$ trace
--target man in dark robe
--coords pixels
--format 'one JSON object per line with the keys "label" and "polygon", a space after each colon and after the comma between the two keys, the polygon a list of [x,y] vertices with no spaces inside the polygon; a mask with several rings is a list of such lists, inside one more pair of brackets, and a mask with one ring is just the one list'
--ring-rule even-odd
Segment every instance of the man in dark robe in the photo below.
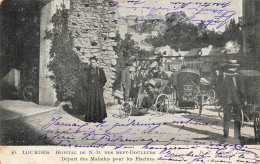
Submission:
{"label": "man in dark robe", "polygon": [[87,69],[86,75],[83,82],[83,87],[84,89],[83,94],[83,98],[85,101],[84,103],[86,111],[85,117],[85,121],[88,122],[103,122],[103,120],[107,117],[106,108],[103,95],[103,88],[107,80],[103,69],[98,67],[97,64],[98,59],[95,57],[91,57],[90,59],[91,65],[89,69]]}

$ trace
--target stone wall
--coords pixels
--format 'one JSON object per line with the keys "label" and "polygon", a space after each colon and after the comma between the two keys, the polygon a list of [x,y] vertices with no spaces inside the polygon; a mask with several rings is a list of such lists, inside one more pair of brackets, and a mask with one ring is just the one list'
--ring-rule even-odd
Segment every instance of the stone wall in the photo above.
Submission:
{"label": "stone wall", "polygon": [[115,70],[114,66],[116,62],[117,57],[114,50],[113,51],[113,46],[116,46],[116,43],[114,39],[116,34],[115,8],[109,6],[108,1],[104,0],[71,0],[70,5],[69,27],[71,31],[74,42],[74,50],[83,62],[89,63],[89,57],[96,56],[99,60],[100,66],[103,67],[108,81],[105,87],[104,96],[106,103],[113,102],[112,91],[112,85],[114,81],[115,77]]}

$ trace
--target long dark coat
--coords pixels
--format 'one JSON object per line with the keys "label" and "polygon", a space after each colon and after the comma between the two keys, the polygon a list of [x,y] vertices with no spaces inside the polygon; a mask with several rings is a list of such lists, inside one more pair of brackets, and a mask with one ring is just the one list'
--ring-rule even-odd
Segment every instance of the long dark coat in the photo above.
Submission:
{"label": "long dark coat", "polygon": [[128,69],[124,69],[122,72],[122,77],[121,79],[122,85],[124,92],[124,100],[127,101],[129,100],[131,85],[131,75],[129,70]]}
{"label": "long dark coat", "polygon": [[96,68],[88,68],[85,75],[83,75],[82,82],[83,89],[82,94],[82,98],[85,110],[86,110],[85,119],[86,122],[101,122],[107,117],[106,108],[103,95],[103,88],[107,80],[103,69],[101,68],[96,67]]}
{"label": "long dark coat", "polygon": [[245,100],[245,90],[244,85],[240,78],[236,76],[236,74],[227,72],[229,73],[224,73],[223,77],[222,88],[221,102],[226,105],[232,104],[241,105],[242,105]]}

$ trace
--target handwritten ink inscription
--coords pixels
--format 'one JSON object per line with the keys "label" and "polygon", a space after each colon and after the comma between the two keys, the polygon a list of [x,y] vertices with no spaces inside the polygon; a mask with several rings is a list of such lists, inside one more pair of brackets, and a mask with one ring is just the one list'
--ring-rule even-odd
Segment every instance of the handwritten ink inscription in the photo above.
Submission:
{"label": "handwritten ink inscription", "polygon": [[[207,27],[208,26],[215,27],[217,30],[227,24],[230,20],[236,13],[236,11],[232,10],[231,6],[231,2],[190,2],[170,1],[166,2],[168,7],[160,6],[160,3],[153,3],[153,7],[149,1],[145,1],[138,0],[136,1],[112,1],[109,3],[111,7],[116,7],[130,12],[124,12],[133,14],[136,13],[141,13],[146,16],[157,14],[165,15],[165,18],[159,18],[161,19],[155,18],[132,18],[132,15],[119,16],[118,19],[125,20],[142,22],[151,21],[165,22],[174,24],[166,31],[172,30],[175,27],[185,22],[192,22],[196,24],[202,24]],[[183,11],[185,11],[186,17],[174,18],[170,17],[171,14],[179,15],[183,14]]]}
{"label": "handwritten ink inscription", "polygon": [[[73,123],[66,121],[61,117],[57,118],[53,118],[40,129],[44,133],[38,138],[44,141],[48,144],[52,144],[67,147],[80,147],[101,149],[107,147],[113,147],[117,154],[134,154],[136,151],[136,145],[142,145],[142,154],[154,154],[154,151],[159,151],[160,157],[155,160],[170,161],[192,163],[196,163],[200,162],[205,163],[209,162],[224,163],[231,163],[234,159],[238,162],[255,163],[259,161],[259,156],[254,150],[249,147],[242,145],[238,145],[226,144],[225,142],[217,143],[212,143],[208,145],[200,141],[193,141],[188,138],[179,137],[183,135],[189,135],[186,133],[181,133],[183,128],[184,127],[189,125],[207,127],[216,130],[222,130],[217,127],[215,122],[197,122],[192,118],[187,120],[166,122],[155,122],[150,120],[144,123],[129,119],[126,124],[117,122],[113,124],[109,124],[105,122],[97,124],[77,122]],[[169,126],[170,124],[181,127],[175,132],[164,131],[164,126]],[[192,146],[174,146],[181,142]],[[165,135],[172,136],[168,139],[164,137]],[[183,150],[188,153],[181,152],[177,150]],[[154,137],[157,135],[161,137]],[[180,133],[177,136],[176,133]]]}
{"label": "handwritten ink inscription", "polygon": [[[177,131],[179,135],[189,135],[181,133],[184,126],[191,125],[195,126],[208,127],[214,130],[222,130],[218,128],[216,122],[197,122],[192,118],[184,120],[167,122],[155,122],[151,121],[144,123],[129,119],[126,123],[120,123],[118,122],[110,125],[105,122],[98,124],[90,124],[86,123],[82,124],[78,123],[68,123],[62,120],[62,117],[57,118],[52,118],[51,121],[42,127],[41,130],[44,134],[40,138],[41,140],[45,140],[48,144],[55,140],[60,142],[56,145],[67,146],[71,146],[71,142],[74,140],[87,141],[92,141],[92,146],[96,147],[97,143],[101,147],[113,144],[114,143],[133,144],[151,144],[153,143],[169,145],[179,141],[186,142],[192,142],[184,139],[180,140],[173,137],[169,140],[155,140],[150,136],[157,135],[161,136],[166,135],[176,135],[176,132],[163,131],[164,126],[172,125],[181,126]],[[82,145],[76,145],[76,147],[85,147]],[[138,138],[134,137],[138,135]]]}

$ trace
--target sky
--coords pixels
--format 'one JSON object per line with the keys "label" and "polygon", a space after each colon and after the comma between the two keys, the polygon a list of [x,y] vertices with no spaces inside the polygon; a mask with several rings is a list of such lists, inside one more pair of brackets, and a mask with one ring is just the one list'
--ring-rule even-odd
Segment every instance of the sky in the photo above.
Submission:
{"label": "sky", "polygon": [[[225,27],[224,23],[225,24],[229,22],[231,18],[235,18],[236,22],[238,22],[238,17],[242,17],[242,0],[183,0],[131,0],[134,2],[129,2],[129,0],[118,0],[114,2],[117,4],[118,10],[120,17],[126,17],[129,15],[134,15],[143,16],[151,14],[164,15],[170,12],[175,12],[184,11],[187,16],[192,18],[192,23],[199,23],[202,19],[209,26],[206,26],[210,29],[214,28],[214,30],[219,31],[224,31]],[[220,17],[221,15],[226,17]],[[227,5],[220,5],[225,4]]]}

